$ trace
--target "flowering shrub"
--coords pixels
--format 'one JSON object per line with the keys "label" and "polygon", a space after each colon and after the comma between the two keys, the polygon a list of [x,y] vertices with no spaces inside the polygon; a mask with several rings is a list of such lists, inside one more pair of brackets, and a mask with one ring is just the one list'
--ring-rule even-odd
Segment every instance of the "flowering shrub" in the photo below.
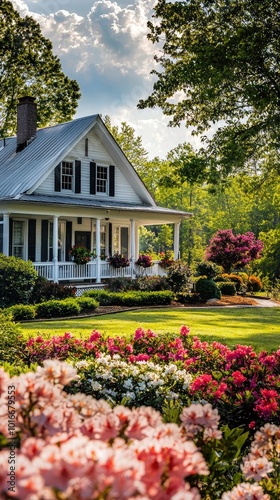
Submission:
{"label": "flowering shrub", "polygon": [[[161,414],[148,406],[130,409],[120,405],[112,407],[107,403],[82,394],[70,395],[63,391],[64,385],[77,378],[76,370],[68,364],[54,360],[48,360],[34,372],[10,378],[1,368],[0,373],[0,401],[1,409],[0,432],[1,445],[0,458],[0,498],[22,500],[58,500],[66,498],[73,500],[115,499],[176,500],[219,500],[249,499],[260,500],[278,500],[280,491],[279,482],[279,452],[280,428],[274,425],[267,424],[256,433],[250,452],[242,460],[242,449],[248,435],[237,429],[219,428],[220,414],[208,404],[194,404],[183,409],[177,423],[164,423]],[[11,494],[12,477],[7,479],[7,468],[11,451],[11,437],[15,440],[17,465],[13,493]],[[14,426],[8,429],[8,387],[15,387]]]}
{"label": "flowering shrub", "polygon": [[[3,408],[0,431],[6,446],[0,453],[0,491],[3,498],[32,499],[36,500],[43,499],[69,498],[78,500],[100,498],[108,499],[143,498],[159,500],[177,499],[185,495],[191,500],[200,500],[199,489],[188,482],[189,477],[197,484],[197,479],[209,474],[209,469],[203,456],[194,443],[186,438],[183,429],[174,424],[164,424],[159,413],[150,408],[142,407],[132,410],[119,405],[112,409],[105,401],[97,401],[90,397],[79,394],[74,396],[68,395],[62,391],[64,385],[76,376],[75,370],[67,364],[49,360],[34,373],[28,373],[10,380],[2,369],[1,376],[1,408]],[[8,414],[4,412],[8,407],[8,384],[16,387],[15,422],[14,436],[18,436],[16,483],[13,496],[9,496],[9,484],[6,474],[9,455],[8,440],[10,436],[6,425]]]}
{"label": "flowering shrub", "polygon": [[144,268],[148,268],[152,266],[153,265],[152,258],[150,255],[140,254],[138,258],[135,262],[135,264],[139,266]]}
{"label": "flowering shrub", "polygon": [[[176,364],[178,370],[184,370],[186,376],[192,375],[192,380],[189,386],[179,390],[176,380],[172,389],[170,380],[161,392],[160,400],[172,390],[175,394],[174,398],[182,405],[189,401],[207,401],[220,411],[222,422],[232,426],[239,425],[246,429],[257,429],[266,422],[275,423],[280,417],[280,383],[279,379],[280,363],[280,349],[269,354],[265,351],[258,354],[249,346],[238,345],[233,350],[217,342],[202,342],[196,337],[190,337],[188,327],[182,327],[179,336],[172,334],[158,335],[151,331],[138,328],[132,338],[119,337],[103,338],[99,332],[93,331],[87,340],[75,339],[70,333],[44,341],[41,336],[27,341],[25,350],[21,344],[20,349],[29,363],[41,362],[49,358],[93,361],[92,374],[87,376],[100,384],[100,379],[94,379],[94,371],[99,364],[94,359],[107,355],[112,359],[116,353],[124,364],[127,378],[132,378],[133,366],[138,367],[131,381],[133,389],[138,391],[138,384],[140,373],[138,363],[142,361],[144,371],[148,369],[146,363],[153,363],[159,365],[159,372],[170,363]],[[115,391],[118,402],[128,388],[121,388],[116,377],[116,381],[110,380],[110,371],[116,361],[112,360],[112,367],[109,362],[107,368],[108,380],[102,382],[102,388]],[[141,400],[149,399],[149,403],[159,409],[159,400],[150,396],[150,386],[139,385],[142,387]],[[92,386],[89,392],[97,397],[107,397],[102,391],[92,392]],[[88,391],[88,383],[86,383],[78,389]],[[133,403],[137,405],[137,397]],[[113,395],[108,394],[108,399]],[[86,376],[82,375],[84,381]]]}
{"label": "flowering shrub", "polygon": [[70,392],[82,392],[88,395],[92,395],[98,399],[103,398],[115,404],[124,404],[130,407],[135,405],[140,406],[143,404],[152,406],[156,409],[161,410],[164,404],[165,400],[177,399],[181,405],[189,404],[190,400],[187,389],[191,382],[193,377],[184,369],[173,363],[169,363],[161,364],[147,361],[148,356],[144,354],[133,355],[129,356],[127,361],[122,360],[118,353],[112,356],[103,354],[93,361],[82,360],[74,363],[78,371],[79,379],[72,384]]}
{"label": "flowering shrub", "polygon": [[115,268],[121,268],[128,267],[130,264],[129,260],[124,256],[120,254],[117,252],[112,256],[108,258],[109,263]]}
{"label": "flowering shrub", "polygon": [[91,259],[92,254],[86,247],[82,246],[77,246],[73,245],[69,251],[69,255],[72,257],[74,262],[79,265],[83,265],[89,262]]}

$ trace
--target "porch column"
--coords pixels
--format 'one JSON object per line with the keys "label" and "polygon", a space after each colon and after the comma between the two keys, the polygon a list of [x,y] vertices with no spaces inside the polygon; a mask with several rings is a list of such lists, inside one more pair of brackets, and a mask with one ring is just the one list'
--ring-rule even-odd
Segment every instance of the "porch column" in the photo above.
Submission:
{"label": "porch column", "polygon": [[9,232],[9,214],[4,214],[3,217],[3,254],[7,256],[9,256],[9,241],[10,237]]}
{"label": "porch column", "polygon": [[97,253],[96,262],[96,283],[100,283],[101,282],[100,275],[100,254],[101,250],[100,245],[100,219],[96,218],[96,255]]}
{"label": "porch column", "polygon": [[130,258],[132,262],[135,260],[135,221],[134,219],[130,219]]}
{"label": "porch column", "polygon": [[56,284],[58,281],[58,218],[57,216],[53,216],[53,267],[53,279]]}
{"label": "porch column", "polygon": [[174,225],[174,260],[178,260],[179,258],[179,240],[180,226],[180,222],[176,222]]}

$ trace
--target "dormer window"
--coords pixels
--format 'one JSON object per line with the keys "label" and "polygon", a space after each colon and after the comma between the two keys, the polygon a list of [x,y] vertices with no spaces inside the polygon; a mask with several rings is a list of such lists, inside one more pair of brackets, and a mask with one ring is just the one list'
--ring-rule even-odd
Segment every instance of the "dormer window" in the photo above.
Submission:
{"label": "dormer window", "polygon": [[103,193],[107,194],[108,188],[108,167],[98,166],[97,167],[96,186],[96,192],[99,193]]}
{"label": "dormer window", "polygon": [[71,190],[72,190],[73,182],[73,163],[71,162],[62,162],[62,176],[61,181],[62,189]]}

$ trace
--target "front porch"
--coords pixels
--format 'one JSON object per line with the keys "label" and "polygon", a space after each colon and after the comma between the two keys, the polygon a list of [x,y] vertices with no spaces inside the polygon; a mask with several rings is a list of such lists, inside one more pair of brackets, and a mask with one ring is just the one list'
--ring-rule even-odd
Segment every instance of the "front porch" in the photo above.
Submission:
{"label": "front porch", "polygon": [[144,268],[137,265],[132,260],[128,267],[118,268],[114,268],[109,262],[103,261],[100,259],[95,259],[83,265],[78,265],[72,262],[35,262],[33,265],[39,275],[51,281],[63,283],[79,283],[88,280],[89,282],[94,281],[99,284],[102,279],[115,278],[135,278],[139,276],[163,276],[166,274],[164,269],[159,265],[159,261],[154,261],[152,266],[148,268]]}

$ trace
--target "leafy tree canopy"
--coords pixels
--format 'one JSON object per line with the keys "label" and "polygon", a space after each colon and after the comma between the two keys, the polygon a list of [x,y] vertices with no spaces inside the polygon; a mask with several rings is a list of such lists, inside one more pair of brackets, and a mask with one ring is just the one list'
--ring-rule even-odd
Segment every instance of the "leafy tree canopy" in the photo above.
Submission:
{"label": "leafy tree canopy", "polygon": [[38,125],[43,126],[60,122],[71,119],[76,110],[80,95],[78,83],[64,75],[58,57],[53,55],[51,42],[42,35],[39,24],[31,17],[21,17],[9,0],[1,0],[0,9],[0,131],[0,138],[16,133],[16,107],[19,97],[30,95],[36,97],[38,118]]}
{"label": "leafy tree canopy", "polygon": [[[159,0],[155,7],[154,22],[149,22],[150,32],[147,37],[154,43],[159,43],[162,55],[155,56],[156,61],[161,64],[162,71],[154,71],[157,77],[152,94],[145,100],[140,101],[139,108],[160,106],[165,114],[171,116],[171,125],[178,125],[184,120],[187,127],[193,127],[195,132],[202,134],[210,131],[205,139],[207,158],[210,169],[209,179],[214,183],[222,180],[232,173],[245,168],[246,172],[263,173],[273,170],[280,174],[279,147],[280,117],[279,113],[280,95],[280,17],[279,2],[274,0],[187,0],[172,2]],[[213,123],[217,130],[211,138]]]}
{"label": "leafy tree canopy", "polygon": [[107,114],[104,118],[104,122],[106,126],[109,130],[118,144],[121,148],[128,159],[131,163],[137,170],[139,172],[143,169],[143,165],[144,165],[148,158],[148,153],[143,146],[141,136],[137,136],[134,128],[125,122],[122,122],[120,127],[112,125],[110,117]]}

